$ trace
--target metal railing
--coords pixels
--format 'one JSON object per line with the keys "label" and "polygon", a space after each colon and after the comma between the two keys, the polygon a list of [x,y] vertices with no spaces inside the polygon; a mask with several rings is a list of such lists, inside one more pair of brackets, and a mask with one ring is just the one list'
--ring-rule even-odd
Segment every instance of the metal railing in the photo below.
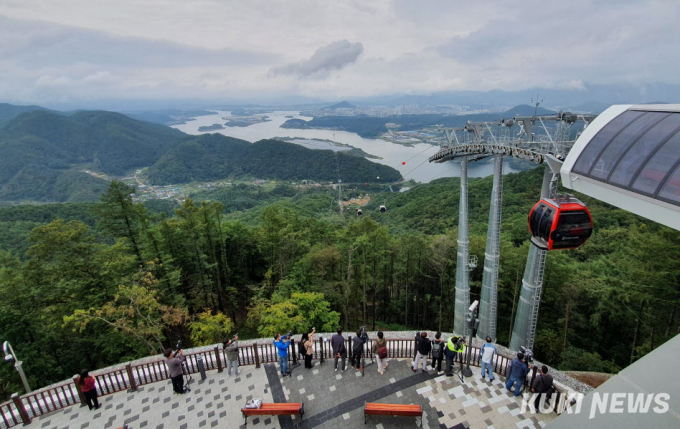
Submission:
{"label": "metal railing", "polygon": [[[74,376],[73,381],[37,391],[21,396],[14,394],[10,401],[0,404],[0,428],[9,428],[22,424],[29,424],[33,418],[77,404],[86,405],[85,398],[77,381],[78,376]],[[123,391],[134,392],[140,386],[170,379],[164,359],[155,361],[135,364],[130,362],[124,367],[95,375],[98,395],[104,396]],[[258,369],[261,364],[279,362],[278,350],[273,343],[254,343],[239,347],[238,361],[240,365],[254,365]],[[214,349],[186,354],[185,371],[189,374],[199,373],[198,358],[202,358],[205,369],[222,372],[227,361],[226,352],[215,345]],[[402,339],[387,339],[388,358],[414,358],[416,354],[416,340]],[[334,359],[330,342],[319,339],[314,341],[313,350],[314,359],[322,361]],[[494,372],[502,376],[507,376],[507,368],[512,359],[496,353],[493,364]],[[561,414],[568,406],[564,390],[557,389],[553,407],[554,412]],[[470,365],[480,366],[481,353],[479,348],[472,346]],[[288,360],[294,362],[299,359],[296,341],[292,341],[289,346]],[[364,347],[364,355],[369,356],[373,340],[369,340]],[[348,336],[346,340],[346,350],[351,351],[352,337]],[[535,366],[531,378],[524,382],[528,385],[533,382],[536,374]]]}

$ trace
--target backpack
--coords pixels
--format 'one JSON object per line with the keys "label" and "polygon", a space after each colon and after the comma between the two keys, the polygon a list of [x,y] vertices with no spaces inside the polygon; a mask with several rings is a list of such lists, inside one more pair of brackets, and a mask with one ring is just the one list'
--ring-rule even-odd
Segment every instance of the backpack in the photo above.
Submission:
{"label": "backpack", "polygon": [[388,351],[386,345],[381,347],[380,347],[378,351],[378,355],[380,359],[384,359],[387,358],[388,354]]}
{"label": "backpack", "polygon": [[353,340],[353,352],[356,354],[361,354],[363,351],[363,344],[364,346],[363,340],[356,336]]}
{"label": "backpack", "polygon": [[302,341],[298,342],[298,350],[299,354],[304,356],[306,354],[305,345],[306,340],[300,340]]}
{"label": "backpack", "polygon": [[440,358],[443,350],[442,343],[443,342],[439,342],[433,341],[432,344],[432,354],[433,358],[438,359]]}

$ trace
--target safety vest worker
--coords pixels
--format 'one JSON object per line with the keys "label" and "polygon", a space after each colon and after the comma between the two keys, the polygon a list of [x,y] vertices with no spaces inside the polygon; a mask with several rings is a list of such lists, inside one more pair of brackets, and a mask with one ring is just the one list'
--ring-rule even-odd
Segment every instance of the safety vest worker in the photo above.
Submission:
{"label": "safety vest worker", "polygon": [[[465,344],[458,341],[459,337],[450,337],[447,342],[447,347],[452,351],[456,353],[464,353],[466,348]],[[456,338],[456,342],[454,343],[452,338]],[[460,343],[460,348],[457,349],[456,346],[459,345]]]}

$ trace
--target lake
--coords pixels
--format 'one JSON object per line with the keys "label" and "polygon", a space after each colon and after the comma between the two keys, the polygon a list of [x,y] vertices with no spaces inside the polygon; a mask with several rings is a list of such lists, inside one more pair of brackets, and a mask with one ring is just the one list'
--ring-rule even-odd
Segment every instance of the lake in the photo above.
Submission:
{"label": "lake", "polygon": [[[440,177],[459,177],[460,163],[451,161],[440,164],[428,162],[428,158],[436,153],[440,147],[421,143],[410,147],[378,139],[365,139],[355,133],[342,131],[321,130],[285,129],[279,127],[291,116],[297,119],[308,120],[312,118],[299,116],[299,111],[275,111],[266,114],[272,120],[244,127],[227,127],[221,130],[212,131],[228,136],[252,142],[277,137],[283,137],[328,140],[350,145],[383,159],[369,159],[372,161],[393,167],[400,172],[405,179],[413,179],[419,182],[428,182]],[[196,135],[205,133],[198,132],[198,127],[225,123],[224,117],[232,116],[229,111],[217,111],[212,115],[200,116],[184,124],[172,126],[186,133]],[[485,177],[493,174],[493,166],[491,162],[482,161],[469,164],[468,173],[470,177]],[[324,143],[316,141],[311,144],[302,142],[294,142],[309,148],[318,149],[331,149],[330,145],[324,148]],[[505,162],[504,173],[517,172]]]}

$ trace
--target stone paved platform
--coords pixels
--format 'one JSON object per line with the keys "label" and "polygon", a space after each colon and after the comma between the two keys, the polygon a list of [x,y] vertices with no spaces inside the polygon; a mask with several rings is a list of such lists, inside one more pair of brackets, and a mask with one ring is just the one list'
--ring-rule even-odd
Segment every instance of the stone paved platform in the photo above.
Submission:
{"label": "stone paved platform", "polygon": [[[241,367],[241,375],[229,377],[224,373],[208,372],[206,380],[200,380],[199,374],[194,375],[190,393],[174,396],[170,381],[143,386],[135,393],[121,392],[99,398],[103,408],[91,412],[85,407],[75,406],[36,419],[25,428],[55,429],[118,428],[127,422],[134,429],[149,428],[154,429],[245,428],[240,409],[249,398],[258,397],[265,402],[304,402],[305,414],[302,420],[296,416],[262,416],[248,419],[247,428],[404,428],[411,427],[436,428],[541,428],[554,419],[556,414],[521,413],[521,401],[507,393],[499,376],[492,383],[479,378],[479,368],[473,368],[474,376],[466,379],[464,384],[456,377],[437,376],[433,371],[413,373],[410,368],[411,359],[392,359],[384,375],[379,375],[375,364],[367,366],[364,378],[353,369],[335,372],[332,361],[327,361],[321,366],[317,360],[313,369],[305,369],[303,365],[293,368],[291,377],[280,377],[277,365],[268,364],[259,369],[252,366]],[[408,417],[368,416],[368,424],[364,425],[363,407],[366,402],[422,404],[424,412],[422,420]]]}

